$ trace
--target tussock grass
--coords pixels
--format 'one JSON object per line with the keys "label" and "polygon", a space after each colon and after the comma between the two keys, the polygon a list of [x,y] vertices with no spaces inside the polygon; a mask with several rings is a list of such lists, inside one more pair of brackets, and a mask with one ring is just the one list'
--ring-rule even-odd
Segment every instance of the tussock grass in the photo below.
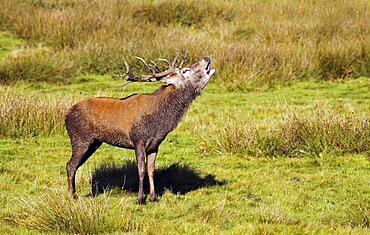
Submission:
{"label": "tussock grass", "polygon": [[276,224],[284,224],[288,225],[297,224],[300,222],[292,216],[286,213],[281,207],[271,208],[260,207],[257,213],[256,219],[261,223]]}
{"label": "tussock grass", "polygon": [[19,80],[26,80],[32,82],[43,81],[59,83],[67,83],[74,75],[76,71],[71,61],[67,61],[60,57],[60,55],[55,55],[50,48],[37,47],[39,48],[21,49],[14,51],[0,62],[0,82],[4,84],[13,82]]}
{"label": "tussock grass", "polygon": [[369,200],[363,199],[359,201],[354,203],[348,208],[344,211],[346,212],[342,222],[342,224],[347,225],[353,227],[359,227],[370,228],[370,207]]}
{"label": "tussock grass", "polygon": [[[218,72],[217,81],[233,88],[252,83],[253,87],[313,78],[328,80],[368,76],[370,68],[369,21],[368,1],[311,1],[307,2],[287,1],[260,2],[256,1],[199,1],[161,0],[150,2],[138,2],[130,1],[122,3],[113,0],[93,2],[84,0],[77,2],[68,0],[54,1],[56,0],[38,1],[19,0],[15,1],[0,1],[0,29],[10,32],[27,42],[30,47],[40,44],[53,49],[53,55],[44,60],[54,59],[55,68],[51,74],[56,80],[40,76],[40,80],[57,81],[64,81],[78,73],[88,73],[111,74],[123,68],[123,58],[137,69],[141,64],[133,59],[134,54],[150,59],[161,57],[173,57],[175,48],[190,51],[189,63],[209,54],[214,60]],[[28,78],[15,72],[23,64],[27,65],[33,57],[10,59],[7,66],[0,66],[1,82]],[[37,68],[43,68],[44,63],[38,62]],[[45,71],[36,68],[35,73]]]}
{"label": "tussock grass", "polygon": [[105,233],[118,230],[119,226],[120,216],[112,214],[112,209],[109,204],[109,196],[105,195],[100,198],[79,198],[75,200],[68,197],[66,192],[59,190],[50,190],[49,188],[50,192],[45,193],[34,199],[32,198],[28,198],[20,199],[19,203],[20,203],[22,210],[14,213],[8,216],[7,220],[25,228],[45,232],[65,232],[77,234],[96,234]]}
{"label": "tussock grass", "polygon": [[267,128],[262,125],[250,122],[242,122],[231,119],[226,122],[226,125],[219,129],[214,130],[211,138],[206,138],[203,147],[204,151],[215,151],[222,154],[228,154],[247,155],[269,157],[279,156],[298,157],[303,155],[316,156],[320,156],[323,154],[352,154],[370,151],[370,124],[367,116],[359,117],[352,115],[344,115],[333,112],[324,112],[322,113],[317,113],[307,117],[303,117],[296,113],[289,114],[280,121]]}
{"label": "tussock grass", "polygon": [[2,93],[0,103],[0,137],[9,137],[16,138],[23,137],[48,136],[56,134],[61,134],[65,133],[64,120],[64,114],[67,109],[72,103],[74,99],[66,99],[48,96],[48,97],[37,95],[17,94],[10,88],[0,88],[0,92]]}

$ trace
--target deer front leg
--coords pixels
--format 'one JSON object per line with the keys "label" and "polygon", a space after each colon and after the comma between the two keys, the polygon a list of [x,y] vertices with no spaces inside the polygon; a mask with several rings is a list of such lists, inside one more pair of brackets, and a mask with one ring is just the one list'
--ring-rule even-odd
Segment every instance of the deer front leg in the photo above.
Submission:
{"label": "deer front leg", "polygon": [[156,151],[147,155],[147,170],[149,179],[150,189],[150,195],[149,200],[152,202],[157,202],[157,197],[155,191],[154,179],[155,163],[156,159],[157,151]]}
{"label": "deer front leg", "polygon": [[135,152],[137,161],[139,180],[139,187],[138,194],[137,203],[141,205],[145,204],[145,200],[144,193],[143,189],[145,172],[146,172],[145,165],[145,152],[144,148],[140,147],[139,147],[135,149]]}

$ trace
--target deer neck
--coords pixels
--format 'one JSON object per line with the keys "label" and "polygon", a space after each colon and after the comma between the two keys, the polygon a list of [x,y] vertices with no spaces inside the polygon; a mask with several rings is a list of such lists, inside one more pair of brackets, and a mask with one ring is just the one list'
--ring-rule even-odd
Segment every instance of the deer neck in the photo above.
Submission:
{"label": "deer neck", "polygon": [[162,116],[158,119],[166,121],[169,124],[173,126],[173,128],[176,126],[189,107],[192,102],[196,97],[196,94],[192,86],[185,86],[181,89],[177,89],[172,85],[168,86],[163,86],[155,92],[159,92],[158,96],[158,101],[156,109],[156,114]]}

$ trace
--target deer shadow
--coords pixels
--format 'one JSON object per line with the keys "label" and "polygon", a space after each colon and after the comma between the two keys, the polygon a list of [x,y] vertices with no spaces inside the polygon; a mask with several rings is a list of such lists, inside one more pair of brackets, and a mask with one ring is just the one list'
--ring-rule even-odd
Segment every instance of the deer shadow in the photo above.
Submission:
{"label": "deer shadow", "polygon": [[[185,164],[176,163],[164,168],[160,168],[155,171],[155,186],[157,195],[162,196],[166,190],[168,190],[175,194],[185,194],[196,189],[226,184],[226,181],[220,181],[216,180],[214,175],[209,174],[202,178],[197,171]],[[137,164],[133,161],[130,161],[121,166],[112,165],[108,166],[102,166],[95,170],[92,174],[91,182],[92,196],[96,196],[108,190],[115,188],[120,188],[126,191],[137,193],[139,184]],[[147,195],[149,192],[149,184],[147,174],[144,180],[144,191]]]}

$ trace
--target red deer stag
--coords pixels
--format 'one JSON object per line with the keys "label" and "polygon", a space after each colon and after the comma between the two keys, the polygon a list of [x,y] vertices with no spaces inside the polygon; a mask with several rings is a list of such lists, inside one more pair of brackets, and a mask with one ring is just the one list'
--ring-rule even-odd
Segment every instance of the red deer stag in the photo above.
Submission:
{"label": "red deer stag", "polygon": [[130,82],[142,82],[159,81],[166,84],[150,94],[135,94],[122,99],[108,98],[91,98],[78,102],[67,111],[65,120],[72,147],[72,156],[66,166],[67,172],[69,193],[71,197],[76,197],[75,188],[75,175],[78,168],[100,147],[103,142],[115,146],[135,150],[138,168],[139,184],[137,203],[145,204],[143,185],[144,176],[148,171],[150,190],[150,201],[157,201],[154,184],[155,161],[159,146],[168,134],[175,128],[193,100],[199,95],[215,72],[211,67],[211,58],[206,57],[199,61],[186,67],[181,68],[187,56],[187,52],[178,68],[176,64],[180,53],[177,49],[177,54],[172,64],[164,59],[159,59],[169,64],[169,69],[161,72],[155,62],[149,64],[140,57],[135,57],[142,61],[151,73],[145,77],[139,77],[130,72],[129,65],[125,62],[127,71],[124,75],[128,79],[121,87]]}

